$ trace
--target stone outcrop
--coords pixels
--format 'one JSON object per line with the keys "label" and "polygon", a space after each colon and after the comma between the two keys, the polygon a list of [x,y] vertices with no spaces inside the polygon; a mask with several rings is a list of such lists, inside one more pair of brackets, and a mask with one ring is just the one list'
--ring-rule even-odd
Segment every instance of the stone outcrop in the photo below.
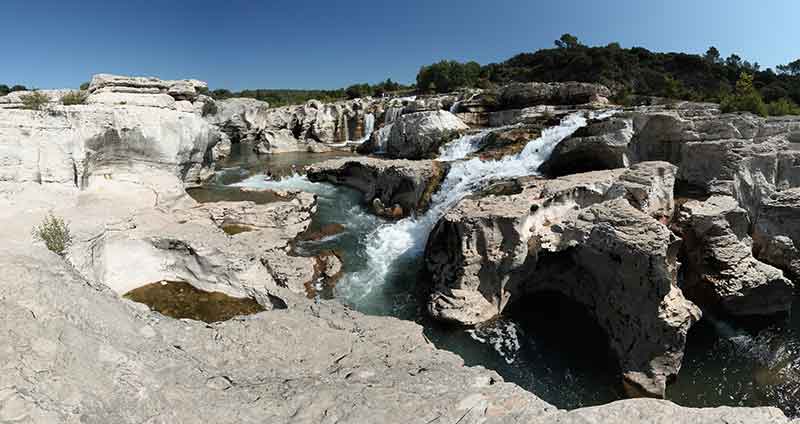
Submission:
{"label": "stone outcrop", "polygon": [[549,83],[529,82],[531,83],[512,83],[494,90],[489,90],[476,96],[472,100],[462,103],[461,107],[471,111],[476,111],[480,108],[487,110],[497,110],[520,109],[540,105],[565,105],[608,104],[607,98],[612,95],[611,91],[603,85],[577,82]]}
{"label": "stone outcrop", "polygon": [[631,119],[619,118],[612,118],[606,120],[591,122],[585,127],[578,129],[575,133],[558,144],[547,161],[539,168],[542,172],[554,176],[561,176],[576,173],[625,167],[631,165],[628,156],[628,146],[633,135],[633,123]]}
{"label": "stone outcrop", "polygon": [[310,167],[307,174],[311,181],[322,181],[349,186],[363,193],[365,203],[371,206],[373,211],[380,215],[398,218],[426,209],[432,195],[438,188],[446,173],[445,165],[434,161],[385,160],[372,158],[346,158],[327,161]]}
{"label": "stone outcrop", "polygon": [[440,146],[452,140],[468,129],[467,125],[450,112],[441,110],[426,112],[419,112],[403,115],[398,120],[392,124],[391,130],[385,143],[385,151],[387,156],[392,158],[415,159],[429,158],[437,154]]}
{"label": "stone outcrop", "polygon": [[197,184],[209,173],[213,158],[212,149],[220,138],[216,129],[194,114],[156,107],[125,105],[92,104],[73,106],[53,106],[46,112],[11,109],[0,110],[0,181],[54,184],[83,188],[93,184],[110,185],[132,181],[153,180],[155,175],[161,174],[188,184]]}
{"label": "stone outcrop", "polygon": [[763,201],[759,208],[753,235],[755,256],[759,259],[782,269],[796,282],[800,277],[800,235],[800,188],[794,188],[776,193]]}
{"label": "stone outcrop", "polygon": [[573,175],[554,180],[530,180],[522,183],[522,191],[516,194],[465,199],[441,219],[430,236],[425,254],[426,266],[432,277],[432,288],[427,310],[435,317],[468,325],[486,321],[499,314],[507,305],[524,296],[539,291],[556,291],[587,306],[609,337],[609,344],[617,356],[628,392],[635,395],[663,396],[667,378],[678,373],[688,329],[700,316],[699,309],[683,297],[676,280],[679,240],[655,216],[671,216],[673,207],[672,190],[675,168],[666,162],[641,163],[636,169],[604,171]]}
{"label": "stone outcrop", "polygon": [[752,254],[752,242],[749,233],[751,223],[746,211],[739,206],[734,198],[727,196],[713,196],[705,201],[688,201],[680,207],[678,225],[685,244],[684,249],[686,260],[684,267],[684,292],[699,303],[720,306],[730,315],[766,315],[790,310],[792,302],[793,285],[780,270],[755,259]]}

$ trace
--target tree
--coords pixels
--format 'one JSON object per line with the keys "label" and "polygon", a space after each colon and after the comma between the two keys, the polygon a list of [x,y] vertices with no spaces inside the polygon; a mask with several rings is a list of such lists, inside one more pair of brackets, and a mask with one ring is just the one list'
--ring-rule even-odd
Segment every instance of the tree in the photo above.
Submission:
{"label": "tree", "polygon": [[721,111],[725,113],[739,111],[750,112],[764,117],[768,115],[768,110],[760,95],[753,85],[753,75],[743,71],[740,75],[739,79],[736,84],[735,94],[725,97],[720,104]]}
{"label": "tree", "polygon": [[737,68],[737,69],[742,67],[742,61],[741,57],[736,54],[731,54],[725,61],[726,65],[733,68]]}
{"label": "tree", "polygon": [[19,91],[28,91],[28,90],[25,86],[21,85],[15,85],[13,86],[12,86],[10,91],[12,92]]}
{"label": "tree", "polygon": [[564,33],[559,39],[554,42],[557,47],[564,49],[570,49],[582,46],[581,45],[577,37],[572,35],[568,33]]}
{"label": "tree", "polygon": [[777,67],[778,73],[783,75],[800,76],[800,59],[799,59],[784,65],[778,65]]}
{"label": "tree", "polygon": [[718,64],[722,62],[721,56],[719,51],[718,50],[715,46],[711,46],[707,51],[704,56],[704,59],[709,62],[713,64]]}
{"label": "tree", "polygon": [[11,88],[6,85],[2,84],[0,84],[0,96],[4,96],[8,94],[11,90],[9,89]]}

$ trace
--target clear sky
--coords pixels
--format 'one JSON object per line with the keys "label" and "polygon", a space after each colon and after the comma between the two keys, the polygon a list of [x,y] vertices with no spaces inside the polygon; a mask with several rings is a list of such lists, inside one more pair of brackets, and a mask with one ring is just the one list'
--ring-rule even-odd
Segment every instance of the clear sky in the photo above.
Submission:
{"label": "clear sky", "polygon": [[584,44],[603,45],[616,40],[625,47],[640,46],[657,51],[704,52],[709,45],[716,45],[725,57],[734,51],[744,58],[771,67],[800,58],[800,0],[570,0],[552,1],[526,0],[195,0],[79,0],[3,0],[0,4],[0,83],[25,85],[40,88],[75,87],[99,72],[179,78],[196,78],[208,81],[212,88],[336,88],[359,82],[377,82],[388,77],[401,82],[412,82],[420,66],[443,59],[497,62],[520,52],[549,47],[564,31],[576,35]]}

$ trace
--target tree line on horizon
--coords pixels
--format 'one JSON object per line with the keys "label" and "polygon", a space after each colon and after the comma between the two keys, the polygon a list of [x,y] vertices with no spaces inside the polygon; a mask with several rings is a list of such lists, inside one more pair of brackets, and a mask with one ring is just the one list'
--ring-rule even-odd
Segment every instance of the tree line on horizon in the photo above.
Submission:
{"label": "tree line on horizon", "polygon": [[724,59],[716,47],[710,47],[704,55],[680,53],[656,53],[641,47],[622,48],[618,42],[599,47],[590,47],[582,44],[575,35],[565,34],[554,42],[553,48],[518,54],[503,62],[482,66],[475,62],[442,61],[421,67],[416,79],[418,91],[422,93],[441,93],[463,88],[488,88],[515,82],[559,82],[574,81],[604,84],[616,92],[616,101],[624,104],[632,101],[634,96],[655,96],[673,99],[721,103],[724,110],[746,110],[763,116],[767,114],[800,114],[800,59],[772,69],[762,69],[758,63],[745,60],[735,53]]}

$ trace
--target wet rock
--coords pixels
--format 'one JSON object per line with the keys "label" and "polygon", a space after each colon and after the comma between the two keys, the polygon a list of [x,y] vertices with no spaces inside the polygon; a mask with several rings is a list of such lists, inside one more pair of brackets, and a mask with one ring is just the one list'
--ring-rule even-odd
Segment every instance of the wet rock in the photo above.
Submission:
{"label": "wet rock", "polygon": [[533,125],[517,126],[490,132],[484,139],[480,148],[476,153],[484,160],[496,160],[506,156],[518,154],[522,151],[529,141],[536,139],[541,135],[542,124],[535,124]]}
{"label": "wet rock", "polygon": [[385,146],[387,156],[393,158],[416,159],[428,158],[437,154],[440,146],[452,140],[470,128],[449,111],[438,110],[427,112],[419,112],[403,115],[393,124]]}
{"label": "wet rock", "polygon": [[308,170],[308,178],[313,181],[323,181],[355,188],[364,194],[365,203],[372,206],[376,212],[394,217],[399,217],[407,215],[414,211],[421,211],[427,208],[431,197],[438,188],[446,172],[443,164],[433,161],[388,160],[372,158],[347,158],[331,160],[311,166]]}

